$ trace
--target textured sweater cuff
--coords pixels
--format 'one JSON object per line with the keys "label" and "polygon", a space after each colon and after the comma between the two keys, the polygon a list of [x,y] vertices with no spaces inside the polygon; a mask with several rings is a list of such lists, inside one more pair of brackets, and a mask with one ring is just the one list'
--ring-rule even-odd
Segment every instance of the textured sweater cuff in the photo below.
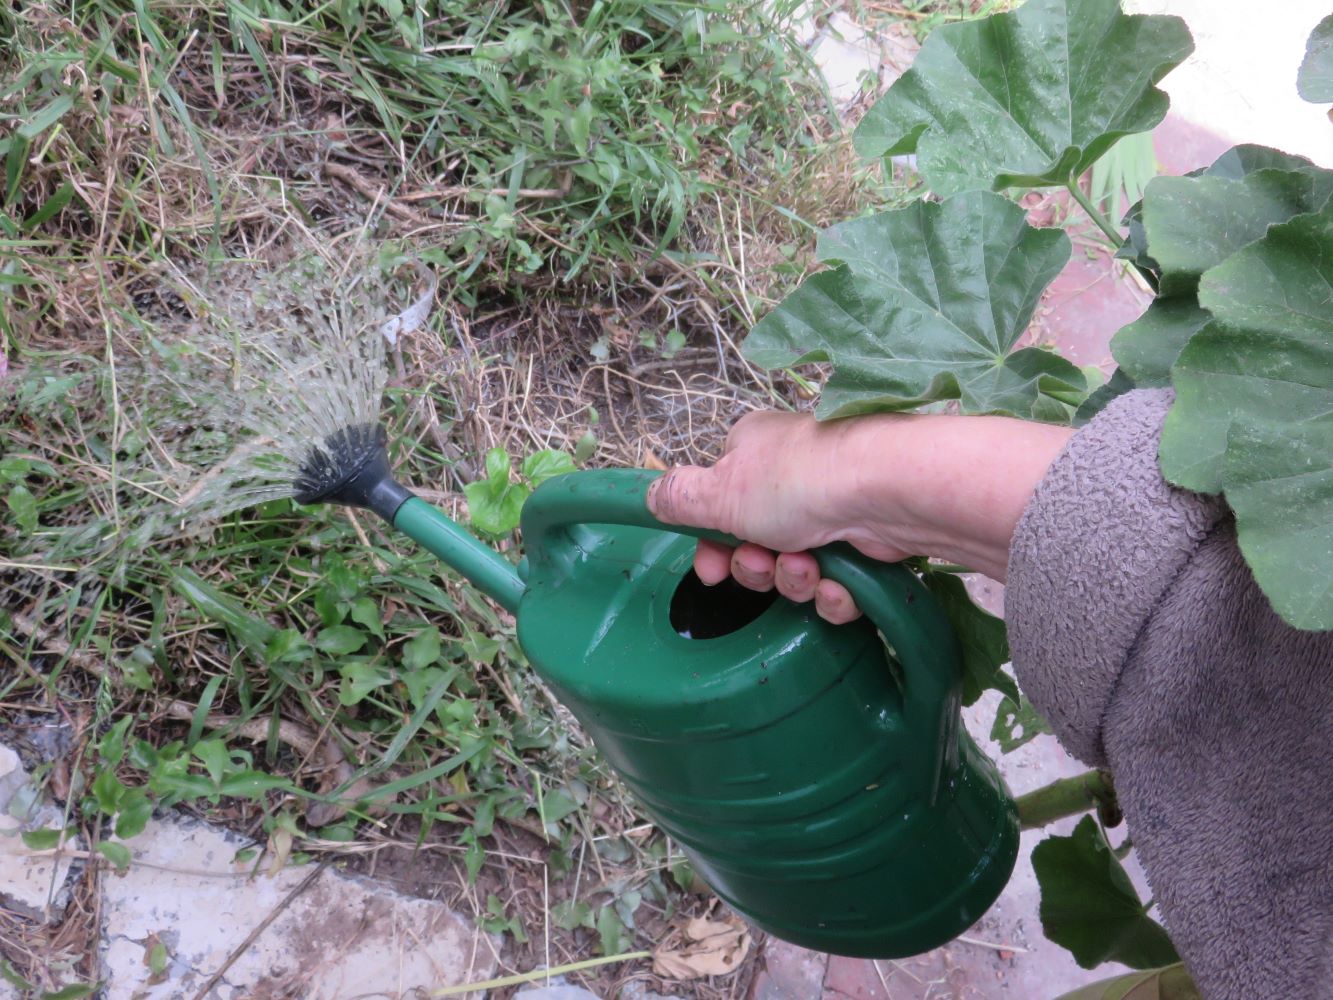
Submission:
{"label": "textured sweater cuff", "polygon": [[1139,390],[1118,398],[1072,439],[1049,469],[1021,517],[1010,548],[1005,604],[1013,661],[1020,685],[1069,751],[1089,765],[1103,765],[1102,721],[1123,665],[1152,609],[1211,528],[1226,514],[1221,500],[1169,487],[1156,465],[1161,426],[1172,400],[1171,390]]}

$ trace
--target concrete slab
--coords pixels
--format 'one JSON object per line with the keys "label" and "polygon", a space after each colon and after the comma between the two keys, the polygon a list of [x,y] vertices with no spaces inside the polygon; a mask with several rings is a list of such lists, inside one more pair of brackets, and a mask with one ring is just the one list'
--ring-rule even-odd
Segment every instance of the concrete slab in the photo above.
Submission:
{"label": "concrete slab", "polygon": [[[68,855],[53,858],[28,849],[22,839],[22,833],[43,829],[59,830],[64,826],[61,812],[42,800],[33,788],[17,754],[9,748],[0,744],[0,905],[27,918],[47,923],[58,920],[70,897],[69,876],[73,863]],[[77,841],[66,845],[77,851]]]}
{"label": "concrete slab", "polygon": [[[126,875],[105,879],[103,961],[109,983],[104,1000],[165,1000],[198,995],[217,976],[204,995],[209,1000],[233,1000],[253,996],[299,996],[308,1000],[334,1000],[362,996],[393,998],[426,995],[435,988],[489,978],[494,973],[494,944],[470,922],[438,902],[400,896],[370,881],[310,867],[286,868],[274,876],[256,875],[234,859],[247,841],[196,821],[154,820],[142,835],[129,842],[135,861]],[[147,957],[159,941],[165,947],[165,969],[155,977]]]}
{"label": "concrete slab", "polygon": [[823,74],[831,95],[840,108],[846,109],[866,93],[876,94],[885,88],[909,67],[919,47],[914,37],[904,29],[875,33],[867,30],[844,12],[838,11],[830,15],[820,28],[815,28],[813,20],[807,19],[797,30],[797,36],[808,48],[812,59]]}

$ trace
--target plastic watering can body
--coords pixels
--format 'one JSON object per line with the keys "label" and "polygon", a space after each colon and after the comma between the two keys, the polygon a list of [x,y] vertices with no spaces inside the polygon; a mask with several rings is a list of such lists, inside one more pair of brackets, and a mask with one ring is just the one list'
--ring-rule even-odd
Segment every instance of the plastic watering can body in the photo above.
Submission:
{"label": "plastic watering can body", "polygon": [[817,550],[822,573],[846,585],[867,615],[850,625],[830,626],[806,607],[773,596],[702,587],[690,571],[694,542],[682,534],[717,535],[661,525],[648,514],[643,498],[655,472],[606,470],[565,475],[543,484],[525,504],[526,582],[518,603],[518,638],[533,667],[576,717],[659,826],[681,845],[703,878],[731,906],[774,935],[822,951],[865,957],[898,957],[926,951],[960,934],[990,906],[1012,872],[1018,844],[1017,813],[997,772],[959,724],[960,661],[956,637],[937,603],[909,570],[867,559],[844,545]]}

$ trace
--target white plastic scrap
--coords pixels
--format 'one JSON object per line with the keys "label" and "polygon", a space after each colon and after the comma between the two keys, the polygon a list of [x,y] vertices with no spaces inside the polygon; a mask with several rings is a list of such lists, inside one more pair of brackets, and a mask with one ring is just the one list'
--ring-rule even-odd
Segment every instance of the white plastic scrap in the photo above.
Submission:
{"label": "white plastic scrap", "polygon": [[424,326],[430,315],[438,282],[434,275],[429,275],[427,289],[405,310],[385,322],[381,327],[381,332],[391,346],[396,346],[400,335],[410,333]]}

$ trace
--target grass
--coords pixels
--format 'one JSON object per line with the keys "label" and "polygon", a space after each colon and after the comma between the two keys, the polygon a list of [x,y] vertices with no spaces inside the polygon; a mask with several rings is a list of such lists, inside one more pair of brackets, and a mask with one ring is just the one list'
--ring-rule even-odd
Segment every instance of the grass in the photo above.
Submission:
{"label": "grass", "polygon": [[[436,856],[481,926],[505,934],[504,972],[621,951],[662,938],[678,911],[704,906],[686,865],[641,819],[567,714],[525,667],[511,620],[469,587],[361,516],[279,500],[167,538],[141,533],[186,430],[142,417],[154,407],[133,375],[146,359],[185,342],[211,306],[203,290],[231,258],[267,265],[316,251],[338,259],[352,244],[378,246],[388,268],[426,263],[440,281],[432,319],[394,351],[386,411],[400,477],[465,521],[462,486],[482,478],[481,455],[498,446],[517,458],[551,447],[589,464],[661,464],[715,457],[730,421],[754,405],[802,405],[796,386],[760,377],[735,351],[742,334],[804,270],[811,229],[898,194],[856,168],[803,52],[786,39],[787,6],[712,2],[468,4],[341,1],[310,7],[255,0],[219,4],[98,1],[69,8],[42,1],[0,10],[0,347],[0,579],[1,739],[20,748],[51,796],[69,803],[68,822],[114,866],[133,862],[119,844],[167,805],[222,821],[254,838],[256,867],[313,854],[392,871],[397,853]],[[76,907],[54,928],[0,921],[0,955],[42,989],[97,977],[93,911]],[[223,454],[235,443],[198,424],[187,429],[200,454]],[[722,982],[672,986],[708,997],[744,989],[744,971]],[[99,869],[87,867],[78,893],[95,895]],[[537,853],[548,878],[510,859]],[[58,754],[42,742],[51,721],[60,732]]]}

